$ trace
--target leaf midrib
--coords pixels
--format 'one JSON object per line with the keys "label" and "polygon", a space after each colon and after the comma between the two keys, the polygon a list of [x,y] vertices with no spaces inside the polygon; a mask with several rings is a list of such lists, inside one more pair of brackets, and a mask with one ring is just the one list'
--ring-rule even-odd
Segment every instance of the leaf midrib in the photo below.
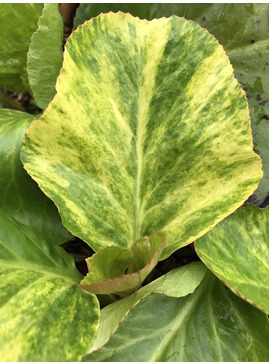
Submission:
{"label": "leaf midrib", "polygon": [[[136,145],[137,161],[137,174],[135,190],[136,190],[135,207],[134,231],[133,242],[141,237],[141,229],[144,213],[141,192],[141,188],[143,165],[143,147],[144,143],[143,136],[144,136],[148,119],[148,113],[150,102],[154,93],[155,84],[157,72],[160,62],[161,62],[167,39],[160,40],[160,44],[156,45],[155,44],[152,50],[149,43],[147,43],[147,37],[150,36],[150,30],[148,35],[146,31],[141,38],[138,38],[138,49],[140,50],[140,54],[148,52],[146,55],[150,54],[151,57],[146,58],[146,62],[143,62],[139,83],[138,100],[138,120]],[[169,29],[167,35],[169,34]]]}
{"label": "leaf midrib", "polygon": [[[37,272],[44,275],[47,278],[59,278],[72,284],[77,284],[79,280],[80,279],[75,279],[75,277],[71,276],[70,271],[71,270],[66,269],[61,271],[61,272],[56,268],[52,268],[36,264],[27,264],[27,262],[23,261],[9,262],[5,260],[0,259],[0,262],[1,268],[15,269],[32,272]],[[78,271],[78,275],[79,277],[79,273]]]}

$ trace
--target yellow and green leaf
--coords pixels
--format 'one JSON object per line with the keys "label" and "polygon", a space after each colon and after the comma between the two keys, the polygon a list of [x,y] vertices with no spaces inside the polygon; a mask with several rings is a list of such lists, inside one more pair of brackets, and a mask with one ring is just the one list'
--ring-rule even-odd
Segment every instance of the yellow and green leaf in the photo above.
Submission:
{"label": "yellow and green leaf", "polygon": [[9,217],[0,210],[0,261],[1,265],[0,272],[1,279],[0,284],[0,361],[10,361],[14,362],[21,361],[78,361],[84,355],[95,336],[99,320],[99,305],[96,297],[80,289],[77,285],[82,276],[76,269],[72,258],[62,248],[51,245],[40,236],[28,227]]}
{"label": "yellow and green leaf", "polygon": [[241,205],[256,188],[262,175],[260,159],[253,151],[248,108],[244,92],[234,78],[231,64],[223,49],[216,40],[197,24],[175,16],[149,21],[137,19],[128,14],[109,14],[100,15],[79,27],[71,36],[66,46],[63,68],[56,86],[57,93],[39,121],[34,122],[27,133],[22,151],[22,159],[26,169],[58,207],[65,226],[73,233],[86,241],[96,250],[109,245],[116,245],[127,248],[142,236],[149,236],[156,231],[166,231],[167,242],[162,254],[163,259],[179,248],[198,238]]}
{"label": "yellow and green leaf", "polygon": [[269,194],[269,154],[268,150],[269,130],[269,80],[268,76],[269,68],[269,3],[227,4],[197,4],[190,3],[140,4],[108,3],[103,4],[81,3],[77,10],[74,22],[75,27],[87,20],[102,13],[122,11],[144,19],[151,20],[155,18],[168,17],[172,15],[182,16],[198,23],[216,37],[227,53],[234,68],[236,77],[246,92],[250,109],[255,149],[258,154],[262,157],[264,176],[253,196],[254,201],[262,198]]}
{"label": "yellow and green leaf", "polygon": [[200,258],[208,267],[215,274],[230,287],[232,291],[269,314],[269,208],[263,210],[252,206],[247,206],[239,209],[233,214],[225,219],[204,236],[195,242],[195,248]]}

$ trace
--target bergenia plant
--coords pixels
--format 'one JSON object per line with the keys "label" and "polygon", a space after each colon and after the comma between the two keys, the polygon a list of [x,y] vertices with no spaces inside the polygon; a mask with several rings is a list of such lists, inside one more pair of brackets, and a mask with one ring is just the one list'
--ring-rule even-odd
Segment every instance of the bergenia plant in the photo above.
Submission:
{"label": "bergenia plant", "polygon": [[269,49],[268,4],[80,4],[9,4],[2,4],[0,16],[1,41],[0,92],[0,258],[1,262],[0,305],[0,361],[269,361],[269,210],[265,208],[269,191],[268,150]]}

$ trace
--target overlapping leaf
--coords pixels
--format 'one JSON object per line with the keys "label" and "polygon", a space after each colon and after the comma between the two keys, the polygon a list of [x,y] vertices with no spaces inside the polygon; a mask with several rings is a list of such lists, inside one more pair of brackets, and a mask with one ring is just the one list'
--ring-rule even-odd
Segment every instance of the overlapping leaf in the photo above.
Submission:
{"label": "overlapping leaf", "polygon": [[72,258],[61,248],[49,244],[29,228],[17,222],[0,211],[0,259],[1,265],[0,274],[1,278],[0,289],[0,361],[76,361],[80,359],[95,336],[99,318],[99,305],[95,296],[79,289],[76,285],[82,277],[76,269]]}
{"label": "overlapping leaf", "polygon": [[28,59],[27,68],[30,86],[34,94],[35,99],[40,108],[46,108],[48,104],[53,98],[56,91],[55,89],[56,77],[58,76],[60,68],[62,64],[63,54],[62,46],[63,42],[63,21],[59,11],[59,3],[53,3],[51,4],[45,4],[42,15],[39,20],[37,31],[33,34],[27,58]]}
{"label": "overlapping leaf", "polygon": [[268,150],[269,130],[269,82],[267,77],[269,70],[269,4],[155,4],[84,4],[79,5],[74,23],[76,27],[81,24],[86,20],[103,12],[116,11],[130,12],[132,15],[147,19],[159,18],[165,16],[178,15],[197,22],[215,36],[224,47],[229,56],[237,78],[246,91],[249,103],[251,116],[254,142],[256,151],[262,156],[264,176],[257,191],[256,190],[254,199],[260,199],[269,194],[269,154]]}
{"label": "overlapping leaf", "polygon": [[235,213],[228,217],[195,243],[195,247],[199,256],[208,267],[222,280],[243,298],[248,300],[269,313],[269,208],[264,210],[251,206],[239,208]]}
{"label": "overlapping leaf", "polygon": [[131,249],[114,246],[106,247],[100,250],[90,258],[87,259],[89,271],[88,275],[81,281],[80,287],[92,293],[101,294],[117,294],[124,297],[138,289],[150,272],[151,272],[158,262],[164,246],[165,240],[165,233],[158,232],[149,237],[144,237],[135,242]]}
{"label": "overlapping leaf", "polygon": [[[86,356],[83,361],[110,361],[163,362],[172,361],[176,362],[191,361],[207,362],[226,361],[267,361],[269,356],[269,322],[267,316],[239,298],[231,292],[214,276],[208,273],[198,288],[186,297],[174,298],[158,294],[152,294],[147,296],[130,311],[107,344],[98,351]],[[113,313],[117,314],[117,308]]]}
{"label": "overlapping leaf", "polygon": [[204,265],[199,262],[195,262],[190,264],[173,270],[138,290],[138,291],[126,298],[111,304],[102,309],[100,323],[97,333],[97,335],[92,345],[90,346],[89,353],[101,348],[110,338],[117,329],[121,322],[131,309],[145,297],[152,293],[161,293],[173,297],[181,297],[186,296],[194,291],[201,282],[206,273],[206,269]]}
{"label": "overlapping leaf", "polygon": [[1,36],[0,49],[0,88],[5,87],[17,92],[22,92],[30,89],[26,69],[26,60],[31,38],[37,27],[38,20],[44,5],[38,3],[24,4],[4,3],[0,5],[0,32]]}
{"label": "overlapping leaf", "polygon": [[62,225],[60,217],[56,208],[52,202],[40,190],[37,185],[26,172],[23,168],[20,158],[19,153],[24,135],[34,116],[24,113],[12,110],[1,109],[0,112],[0,208],[6,213],[25,225],[29,226],[49,241],[59,244],[69,239],[71,235]]}
{"label": "overlapping leaf", "polygon": [[213,37],[194,23],[176,17],[158,19],[150,22],[140,20],[127,14],[114,14],[110,13],[96,18],[86,23],[73,33],[66,47],[64,65],[57,84],[57,94],[39,121],[33,123],[27,134],[22,152],[22,158],[26,168],[43,190],[57,205],[66,227],[87,242],[95,249],[112,244],[129,248],[140,236],[148,236],[159,230],[167,232],[167,241],[162,258],[199,237],[242,204],[257,186],[261,175],[259,157],[253,153],[247,104],[242,90],[233,77],[232,68],[222,48]]}

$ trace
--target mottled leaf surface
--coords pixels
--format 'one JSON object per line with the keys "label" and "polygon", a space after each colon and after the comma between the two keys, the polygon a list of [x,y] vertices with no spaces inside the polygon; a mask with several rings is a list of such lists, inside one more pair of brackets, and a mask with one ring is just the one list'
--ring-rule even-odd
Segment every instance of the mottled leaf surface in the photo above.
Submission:
{"label": "mottled leaf surface", "polygon": [[0,273],[0,361],[78,361],[86,352],[87,348],[95,336],[99,318],[99,305],[96,297],[80,289],[76,285],[81,278],[81,274],[76,269],[72,258],[60,247],[56,247],[48,243],[29,228],[17,222],[0,211],[0,260],[1,264]]}
{"label": "mottled leaf surface", "polygon": [[178,297],[182,297],[194,292],[194,291],[201,282],[207,271],[205,266],[199,262],[195,262],[190,264],[189,264],[173,270],[140,289],[130,296],[109,305],[102,309],[100,323],[97,333],[97,335],[93,343],[90,347],[89,352],[90,353],[102,347],[109,339],[119,326],[121,322],[131,309],[145,297],[149,294],[153,293],[159,293],[167,295],[165,296]]}
{"label": "mottled leaf surface", "polygon": [[186,297],[174,298],[158,294],[152,294],[147,296],[130,311],[108,343],[98,351],[86,356],[83,360],[87,361],[144,362],[173,362],[194,361],[199,362],[232,361],[267,361],[269,356],[269,324],[267,316],[235,295],[209,272],[198,288]]}
{"label": "mottled leaf surface", "polygon": [[163,259],[179,248],[193,241],[242,204],[257,186],[262,175],[258,156],[253,152],[248,111],[245,95],[233,76],[233,70],[223,49],[213,37],[194,23],[175,17],[146,21],[122,13],[116,14],[110,13],[93,19],[77,29],[70,38],[66,46],[63,69],[57,83],[57,93],[40,120],[32,124],[27,133],[22,153],[22,158],[26,169],[58,207],[65,226],[73,233],[88,242],[95,250],[108,245],[130,247],[140,236],[148,236],[161,229],[167,233],[167,242],[162,254]]}
{"label": "mottled leaf surface", "polygon": [[195,243],[195,249],[201,259],[208,267],[212,271],[234,291],[242,297],[265,311],[269,314],[269,208],[263,210],[250,205],[246,207],[242,207],[221,222],[213,229]]}
{"label": "mottled leaf surface", "polygon": [[53,3],[49,4],[45,4],[43,11],[38,23],[38,30],[33,34],[28,54],[27,55],[27,69],[30,85],[37,103],[40,108],[44,109],[53,98],[56,91],[55,88],[56,79],[60,71],[60,68],[62,64],[63,54],[62,46],[63,44],[63,29],[64,27],[62,17],[59,11],[59,3]]}
{"label": "mottled leaf surface", "polygon": [[147,19],[160,18],[164,16],[168,17],[174,14],[197,22],[217,38],[228,54],[235,71],[235,76],[246,91],[247,96],[250,108],[255,149],[261,156],[263,160],[263,166],[264,176],[254,196],[255,199],[260,199],[269,194],[269,151],[268,147],[269,133],[269,81],[268,77],[269,67],[269,4],[264,3],[260,4],[143,4],[84,4],[79,5],[74,23],[75,27],[94,16],[96,16],[102,12],[116,11],[130,12],[133,16],[138,16],[142,19]]}
{"label": "mottled leaf surface", "polygon": [[29,114],[13,110],[1,109],[0,112],[0,209],[20,222],[30,227],[48,240],[56,244],[60,244],[69,239],[71,235],[63,226],[57,210],[54,204],[45,196],[32,179],[23,168],[20,158],[20,150],[25,133],[34,116]]}
{"label": "mottled leaf surface", "polygon": [[26,63],[27,55],[32,35],[37,28],[38,20],[43,8],[43,4],[37,3],[26,4],[20,3],[2,3],[0,6],[0,32],[1,36],[0,49],[0,89],[2,86],[17,92],[22,92],[30,89],[26,69]]}
{"label": "mottled leaf surface", "polygon": [[92,293],[101,294],[116,294],[122,296],[128,295],[138,289],[150,272],[151,272],[158,262],[166,240],[164,232],[158,232],[149,237],[144,237],[135,242],[131,249],[123,248],[116,246],[105,247],[86,260],[88,265],[89,273],[81,282],[80,287]]}

